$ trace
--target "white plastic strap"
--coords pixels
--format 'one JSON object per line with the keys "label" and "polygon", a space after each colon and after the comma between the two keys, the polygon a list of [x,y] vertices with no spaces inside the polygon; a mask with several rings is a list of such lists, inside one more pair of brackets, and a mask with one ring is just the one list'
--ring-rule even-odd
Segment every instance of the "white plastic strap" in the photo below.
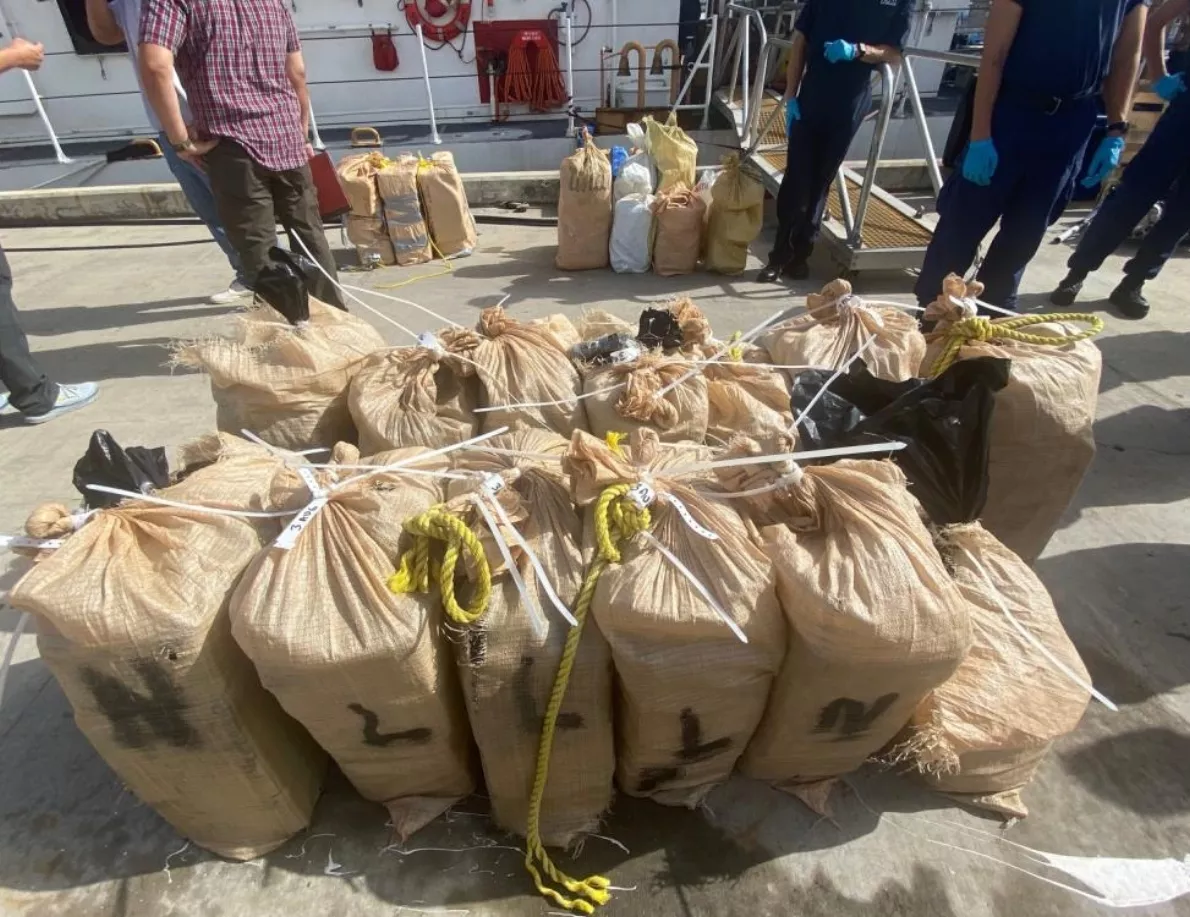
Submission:
{"label": "white plastic strap", "polygon": [[418,345],[433,352],[441,357],[447,353],[437,336],[430,332],[423,332],[417,335],[417,341]]}
{"label": "white plastic strap", "polygon": [[716,469],[754,465],[773,464],[783,462],[799,462],[870,454],[891,453],[900,451],[908,447],[905,442],[890,442],[860,445],[782,454],[754,456],[720,460],[685,466],[666,471],[667,476],[674,476],[705,472]]}
{"label": "white plastic strap", "polygon": [[61,548],[65,543],[65,539],[40,539],[23,536],[0,536],[0,548],[9,549],[20,549],[55,550]]}
{"label": "white plastic strap", "polygon": [[443,324],[458,328],[463,326],[415,302],[380,292],[376,290],[349,285],[344,285],[344,289],[359,293],[365,293],[400,304],[410,306],[428,315]]}
{"label": "white plastic strap", "polygon": [[308,466],[297,466],[295,470],[300,477],[313,497],[318,498],[327,496],[328,492],[318,481],[312,468]]}
{"label": "white plastic strap", "polygon": [[475,408],[473,413],[484,413],[525,408],[534,408],[558,406],[569,406],[586,399],[591,398],[626,387],[626,383],[620,383],[615,385],[602,388],[587,393],[575,395],[566,399],[542,402],[524,403],[523,402]]}
{"label": "white plastic strap", "polygon": [[506,425],[497,429],[473,438],[451,445],[426,452],[390,465],[373,467],[364,473],[332,487],[332,492],[374,475],[408,468],[430,459],[468,448],[502,435],[510,431]]}
{"label": "white plastic strap", "polygon": [[760,496],[784,489],[800,487],[805,477],[805,472],[797,463],[793,463],[794,470],[781,476],[774,483],[753,489],[729,493],[709,491],[700,491],[704,496],[720,500],[740,499]]}
{"label": "white plastic strap", "polygon": [[694,587],[709,605],[731,630],[742,643],[748,644],[747,637],[739,626],[722,607],[718,601],[710,591],[694,574],[691,570],[687,567],[650,532],[642,532],[644,537],[654,545],[662,554]]}
{"label": "white plastic strap", "polygon": [[243,437],[276,455],[285,458],[291,456],[306,456],[322,454],[331,452],[329,448],[321,447],[300,451],[288,450],[273,446],[254,433],[242,428],[240,432]]}
{"label": "white plastic strap", "polygon": [[87,490],[123,497],[131,500],[209,515],[242,518],[279,519],[293,517],[295,511],[271,512],[264,512],[236,510],[190,504],[136,492],[106,486],[106,485],[87,485]]}
{"label": "white plastic strap", "polygon": [[293,549],[303,531],[329,502],[329,496],[318,496],[299,512],[297,516],[289,523],[273,545],[282,551],[288,551]]}
{"label": "white plastic strap", "polygon": [[640,511],[649,508],[656,501],[657,497],[655,490],[647,483],[642,481],[634,485],[627,491],[626,496]]}
{"label": "white plastic strap", "polygon": [[[771,326],[785,318],[789,311],[788,309],[783,309],[769,317],[735,341],[725,344],[712,356],[708,362],[717,362],[732,349],[742,343],[749,343]],[[701,366],[696,364],[695,368],[659,390],[655,397],[659,399],[664,397],[671,391],[685,383],[702,371]]]}
{"label": "white plastic strap", "polygon": [[535,599],[530,593],[512,556],[509,546],[501,534],[498,523],[487,508],[487,501],[482,494],[476,494],[473,502],[483,517],[496,542],[499,551],[529,614],[530,623],[538,640],[544,639],[548,633],[548,621]]}
{"label": "white plastic strap", "polygon": [[870,335],[867,340],[843,365],[839,367],[814,396],[793,422],[791,430],[796,432],[804,420],[832,386],[872,345],[876,340],[876,335]]}
{"label": "white plastic strap", "polygon": [[676,496],[666,493],[663,498],[665,502],[673,506],[683,521],[694,533],[707,540],[714,541],[721,540],[717,534],[698,523],[686,505]]}

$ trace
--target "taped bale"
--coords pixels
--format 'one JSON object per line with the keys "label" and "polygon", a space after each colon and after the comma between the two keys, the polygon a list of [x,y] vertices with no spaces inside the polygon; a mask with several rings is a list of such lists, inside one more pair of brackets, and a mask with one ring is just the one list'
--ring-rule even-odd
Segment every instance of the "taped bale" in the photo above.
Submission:
{"label": "taped bale", "polygon": [[[480,431],[487,432],[506,426],[510,428],[527,427],[546,429],[568,438],[576,429],[587,429],[586,409],[578,396],[582,390],[581,376],[569,357],[569,350],[579,342],[579,334],[565,315],[555,315],[539,320],[522,321],[511,318],[501,306],[483,310],[478,326],[480,341],[474,352],[482,407],[501,409],[480,412]],[[524,407],[502,407],[507,405],[528,405]]]}
{"label": "taped bale", "polygon": [[422,335],[423,345],[377,351],[361,365],[350,389],[348,402],[351,416],[358,426],[361,451],[366,455],[418,445],[434,448],[451,445],[478,435],[479,417],[474,413],[480,402],[479,383],[475,376],[474,355],[479,342],[478,335],[463,329],[445,329],[438,336]]}
{"label": "taped bale", "polygon": [[749,247],[759,235],[763,225],[765,192],[762,184],[742,171],[738,154],[730,154],[723,159],[723,167],[711,190],[712,200],[708,215],[706,255],[706,266],[708,270],[729,275],[740,274],[746,269]]}
{"label": "taped bale", "polygon": [[876,378],[892,381],[905,381],[916,377],[926,353],[926,343],[915,318],[903,310],[890,306],[869,305],[853,294],[851,285],[845,280],[836,280],[824,287],[821,293],[807,296],[807,313],[770,329],[757,340],[768,350],[776,363],[834,370],[842,368],[862,349],[862,359]]}
{"label": "taped bale", "polygon": [[428,228],[423,218],[418,187],[418,158],[411,155],[404,155],[376,173],[377,188],[382,201],[385,221],[395,253],[397,264],[405,266],[427,263],[433,259]]}
{"label": "taped bale", "polygon": [[358,259],[361,265],[368,266],[376,262],[388,266],[396,264],[396,255],[386,226],[382,217],[365,217],[349,214],[346,218],[346,234],[348,239],[355,247]]}
{"label": "taped bale", "polygon": [[474,251],[478,240],[477,228],[471,212],[462,179],[451,152],[438,152],[428,160],[420,160],[417,173],[417,183],[430,233],[439,255],[447,258],[469,255]]}
{"label": "taped bale", "polygon": [[657,189],[659,193],[680,185],[690,188],[694,187],[696,180],[698,146],[679,125],[676,112],[671,112],[664,124],[648,115],[640,121],[647,134],[649,154],[653,161],[659,174]]}
{"label": "taped bale", "polygon": [[686,186],[680,185],[655,197],[653,204],[656,232],[653,248],[653,269],[656,274],[667,277],[693,273],[698,267],[706,219],[706,204]]}
{"label": "taped bale", "polygon": [[340,162],[336,171],[351,208],[351,214],[357,217],[377,217],[381,215],[381,202],[376,183],[376,173],[390,165],[391,161],[377,151],[363,154],[354,154],[344,157]]}
{"label": "taped bale", "polygon": [[570,271],[608,268],[612,225],[612,173],[608,154],[597,147],[584,129],[582,148],[562,162],[558,211],[558,248],[555,265],[561,270]]}
{"label": "taped bale", "polygon": [[685,469],[711,455],[704,447],[662,446],[655,432],[644,430],[633,433],[630,444],[609,445],[587,434],[575,433],[564,467],[570,473],[575,503],[589,508],[585,526],[587,550],[600,571],[590,608],[612,651],[618,685],[618,783],[625,792],[670,805],[696,806],[714,786],[727,780],[761,718],[785,650],[785,626],[774,590],[772,565],[753,541],[750,528],[729,503],[706,492],[718,488],[705,474],[688,474]]}
{"label": "taped bale", "polygon": [[974,316],[959,303],[979,297],[983,288],[978,284],[967,285],[954,275],[946,280],[943,295],[927,309],[926,321],[937,323],[923,371],[935,376],[955,361],[988,356],[1012,360],[1009,384],[998,394],[991,429],[989,494],[981,522],[1002,542],[1029,564],[1038,559],[1060,524],[1097,452],[1093,432],[1102,366],[1101,353],[1089,339],[1103,329],[1102,320],[1092,315],[1047,315],[991,319]]}
{"label": "taped bale", "polygon": [[[327,759],[305,732],[282,711],[232,637],[227,612],[228,597],[244,568],[280,527],[278,520],[251,520],[185,509],[134,502],[97,513],[55,553],[47,555],[14,588],[8,601],[37,617],[39,651],[70,701],[79,728],[124,783],[182,835],[222,857],[250,860],[276,849],[308,825],[321,785]],[[282,462],[266,449],[224,436],[210,437],[183,452],[183,466],[200,468],[157,496],[183,503],[245,511],[273,510],[263,496]]]}
{"label": "taped bale", "polygon": [[[767,351],[756,345],[741,343],[734,346],[718,360],[702,364],[708,391],[708,418],[707,441],[717,445],[727,445],[737,435],[764,440],[783,434],[792,428],[793,418],[788,380],[782,371],[765,365],[773,362]],[[708,344],[701,348],[708,362],[722,350],[723,344]]]}
{"label": "taped bale", "polygon": [[[587,369],[584,379],[584,399],[591,432],[600,437],[613,433],[627,433],[646,428],[657,432],[663,441],[703,443],[706,436],[709,410],[706,378],[690,360],[679,354],[667,355],[660,351],[646,351],[627,362]],[[661,394],[672,383],[674,388]]]}
{"label": "taped bale", "polygon": [[[593,620],[585,620],[576,635],[553,602],[551,592],[567,610],[575,608],[584,573],[581,519],[570,499],[567,480],[557,460],[565,454],[569,442],[545,430],[521,430],[490,441],[494,447],[525,453],[524,457],[494,454],[479,447],[456,458],[455,470],[488,476],[485,482],[451,485],[451,507],[481,540],[492,577],[491,595],[481,616],[473,623],[454,626],[458,665],[475,740],[479,747],[494,820],[503,829],[526,836],[543,723],[569,638],[579,641],[553,735],[538,824],[531,827],[546,845],[565,847],[594,830],[611,801],[615,756],[612,716],[612,668],[610,650]],[[526,590],[519,588],[482,512],[474,504],[475,499],[487,500],[487,513],[497,524]],[[466,576],[471,591],[477,585],[472,566]],[[497,500],[511,528],[491,507]],[[519,541],[529,545],[536,565]],[[495,478],[498,490],[484,489]]]}
{"label": "taped bale", "polygon": [[[928,693],[952,675],[972,643],[967,607],[938,556],[899,469],[890,462],[844,461],[824,467],[741,466],[720,471],[724,485],[738,493],[789,480],[787,486],[743,501],[763,531],[766,552],[775,566],[780,600],[789,624],[789,652],[763,721],[740,764],[743,773],[786,789],[834,778],[855,770],[896,736]],[[790,440],[766,448],[753,441],[738,440],[732,451],[741,456],[791,452]]]}
{"label": "taped bale", "polygon": [[[290,714],[303,724],[365,798],[388,806],[397,834],[406,838],[474,790],[470,735],[449,647],[442,633],[443,619],[438,596],[396,595],[386,587],[396,559],[414,540],[404,530],[405,523],[441,501],[442,493],[437,478],[398,470],[346,470],[316,473],[328,501],[318,511],[302,513],[309,522],[297,533],[292,525],[277,546],[258,555],[232,600],[232,630],[268,688]],[[273,500],[298,509],[315,498],[296,470],[284,469],[273,482]],[[422,472],[445,471],[445,459],[417,459],[427,451],[419,448],[383,453],[362,463],[373,468],[409,462]],[[357,450],[339,448],[335,456],[345,464],[360,464]]]}
{"label": "taped bale", "polygon": [[280,313],[258,301],[250,310],[236,316],[232,335],[174,345],[174,364],[204,371],[210,376],[218,430],[235,434],[247,429],[275,447],[297,450],[332,446],[341,441],[355,441],[356,433],[348,407],[347,388],[367,357],[386,345],[378,332],[363,320],[311,298],[309,321],[290,327]]}

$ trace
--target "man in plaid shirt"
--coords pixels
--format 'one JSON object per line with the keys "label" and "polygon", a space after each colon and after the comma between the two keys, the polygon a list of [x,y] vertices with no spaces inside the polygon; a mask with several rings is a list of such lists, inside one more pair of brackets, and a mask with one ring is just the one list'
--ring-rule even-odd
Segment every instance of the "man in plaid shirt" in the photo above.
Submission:
{"label": "man in plaid shirt", "polygon": [[[183,160],[206,166],[224,227],[242,259],[245,275],[253,281],[269,263],[269,250],[275,243],[277,222],[301,241],[333,277],[337,269],[323,230],[309,164],[313,151],[307,140],[310,108],[303,58],[295,23],[283,0],[144,0],[141,22],[140,67],[145,92],[173,148]],[[186,125],[173,84],[174,68],[187,93],[195,124]],[[342,306],[336,292],[332,304]]]}

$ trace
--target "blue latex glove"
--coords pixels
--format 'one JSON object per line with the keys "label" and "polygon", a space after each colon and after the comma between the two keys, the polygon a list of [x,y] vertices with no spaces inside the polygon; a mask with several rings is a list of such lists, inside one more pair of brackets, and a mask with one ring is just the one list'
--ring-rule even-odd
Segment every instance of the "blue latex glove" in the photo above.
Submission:
{"label": "blue latex glove", "polygon": [[998,153],[992,139],[989,139],[974,141],[969,144],[962,166],[962,174],[965,179],[979,186],[989,186],[998,166]]}
{"label": "blue latex glove", "polygon": [[1152,90],[1165,101],[1171,101],[1177,96],[1187,90],[1183,73],[1168,74],[1155,83]]}
{"label": "blue latex glove", "polygon": [[786,99],[785,106],[785,111],[787,134],[788,137],[792,132],[793,122],[801,120],[800,102],[795,98]]}
{"label": "blue latex glove", "polygon": [[832,63],[844,61],[852,61],[858,58],[859,50],[857,45],[841,39],[827,42],[824,47],[824,53],[827,60]]}
{"label": "blue latex glove", "polygon": [[1125,148],[1125,141],[1123,137],[1106,136],[1102,141],[1093,158],[1087,174],[1081,183],[1084,188],[1092,188],[1101,184],[1119,164],[1123,152]]}

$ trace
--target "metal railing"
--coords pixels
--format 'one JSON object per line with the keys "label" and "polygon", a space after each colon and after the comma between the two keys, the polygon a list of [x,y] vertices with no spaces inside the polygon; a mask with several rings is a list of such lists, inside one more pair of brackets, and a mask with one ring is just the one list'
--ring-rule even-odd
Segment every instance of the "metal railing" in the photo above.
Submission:
{"label": "metal railing", "polygon": [[911,48],[907,48],[903,53],[903,63],[901,70],[905,77],[907,95],[912,115],[917,124],[924,149],[927,168],[935,196],[939,194],[943,183],[935,147],[929,132],[928,121],[924,108],[913,68],[913,59],[936,61],[978,70],[981,59],[975,55]]}
{"label": "metal railing", "polygon": [[[751,132],[754,128],[763,98],[770,38],[760,10],[729,2],[725,8],[728,21],[739,19],[728,53],[734,53],[731,65],[731,78],[728,91],[728,99],[734,103],[737,87],[741,88],[743,117],[743,143],[745,147],[752,145]],[[751,36],[753,28],[758,31],[760,56],[754,80],[751,84],[748,73],[751,57]]]}
{"label": "metal railing", "polygon": [[[878,164],[880,160],[887,135],[896,95],[897,76],[890,64],[884,63],[879,70],[882,81],[882,95],[877,124],[874,132],[868,160],[854,217],[853,224],[849,229],[847,244],[858,246],[862,240],[862,230],[871,198]],[[841,173],[838,177],[841,209],[849,206],[849,196],[847,192],[846,182]]]}

